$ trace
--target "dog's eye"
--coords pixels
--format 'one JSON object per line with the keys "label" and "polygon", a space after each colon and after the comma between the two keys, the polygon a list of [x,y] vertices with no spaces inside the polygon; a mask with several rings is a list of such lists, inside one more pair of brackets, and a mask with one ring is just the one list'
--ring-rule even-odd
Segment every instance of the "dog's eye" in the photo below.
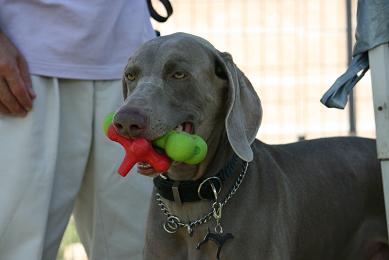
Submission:
{"label": "dog's eye", "polygon": [[136,77],[133,73],[128,73],[126,76],[126,77],[129,81],[133,81],[137,78]]}
{"label": "dog's eye", "polygon": [[178,79],[182,79],[186,77],[187,76],[186,73],[185,73],[181,71],[178,71],[173,74],[173,78]]}

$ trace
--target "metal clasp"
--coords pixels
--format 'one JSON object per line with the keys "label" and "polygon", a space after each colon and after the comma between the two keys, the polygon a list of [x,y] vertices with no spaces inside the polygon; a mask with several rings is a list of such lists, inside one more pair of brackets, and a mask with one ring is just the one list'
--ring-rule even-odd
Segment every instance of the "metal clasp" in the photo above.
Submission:
{"label": "metal clasp", "polygon": [[219,234],[221,234],[223,233],[223,229],[220,222],[221,222],[222,214],[222,203],[218,202],[214,202],[212,206],[213,210],[213,216],[216,221],[215,232]]}

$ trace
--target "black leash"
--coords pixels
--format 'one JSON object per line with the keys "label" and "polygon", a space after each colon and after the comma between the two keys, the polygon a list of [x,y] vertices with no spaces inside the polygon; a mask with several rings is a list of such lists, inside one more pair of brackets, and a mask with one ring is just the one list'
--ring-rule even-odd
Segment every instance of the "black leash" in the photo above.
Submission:
{"label": "black leash", "polygon": [[158,13],[154,8],[152,4],[151,0],[147,0],[147,3],[149,11],[151,17],[157,21],[162,23],[167,21],[169,17],[173,14],[173,9],[171,4],[169,0],[158,0],[161,2],[165,9],[167,13],[166,17],[163,16]]}

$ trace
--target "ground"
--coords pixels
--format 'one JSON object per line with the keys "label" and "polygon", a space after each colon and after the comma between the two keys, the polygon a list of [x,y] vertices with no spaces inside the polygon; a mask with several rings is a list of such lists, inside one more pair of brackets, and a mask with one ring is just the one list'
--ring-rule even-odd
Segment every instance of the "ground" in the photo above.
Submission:
{"label": "ground", "polygon": [[83,247],[77,234],[75,226],[74,220],[72,217],[66,230],[63,238],[61,243],[57,258],[57,260],[87,260],[87,258]]}

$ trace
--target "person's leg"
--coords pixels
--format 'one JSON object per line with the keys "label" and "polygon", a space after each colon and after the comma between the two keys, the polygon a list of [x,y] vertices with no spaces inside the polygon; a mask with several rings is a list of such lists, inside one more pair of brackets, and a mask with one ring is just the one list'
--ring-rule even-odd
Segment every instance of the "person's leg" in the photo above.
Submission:
{"label": "person's leg", "polygon": [[36,260],[41,260],[44,237],[54,176],[55,164],[57,157],[57,145],[59,125],[59,90],[55,80],[51,78],[32,77],[33,87],[37,95],[33,109],[25,118],[0,117],[0,259],[13,260],[27,259]]}
{"label": "person's leg", "polygon": [[59,137],[57,157],[57,163],[55,169],[55,177],[53,183],[53,190],[51,194],[50,207],[45,236],[45,241],[42,259],[55,260],[61,240],[74,206],[75,200],[80,189],[89,155],[92,140],[93,130],[94,98],[93,81],[58,79],[60,98],[59,129]]}
{"label": "person's leg", "polygon": [[142,259],[142,253],[144,241],[144,226],[146,221],[152,186],[152,179],[141,176],[132,171],[124,178],[117,173],[117,169],[123,157],[123,151],[121,146],[109,140],[104,134],[102,128],[103,119],[108,113],[116,110],[122,102],[121,81],[96,81],[94,91],[94,132],[92,146],[85,177],[74,211],[77,228],[90,260],[105,259],[113,260],[132,259]]}

